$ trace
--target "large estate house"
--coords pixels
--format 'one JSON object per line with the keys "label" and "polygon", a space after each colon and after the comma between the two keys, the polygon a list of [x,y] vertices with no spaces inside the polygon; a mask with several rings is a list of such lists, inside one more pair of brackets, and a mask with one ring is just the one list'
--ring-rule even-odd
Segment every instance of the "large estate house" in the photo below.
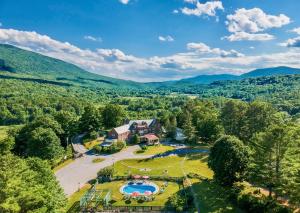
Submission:
{"label": "large estate house", "polygon": [[127,121],[124,125],[117,127],[113,128],[108,134],[109,138],[114,139],[121,141],[127,141],[131,139],[134,135],[136,135],[140,136],[141,140],[146,142],[149,144],[154,144],[159,143],[159,140],[158,135],[160,134],[161,130],[161,126],[157,119],[150,119],[148,120],[133,120]]}

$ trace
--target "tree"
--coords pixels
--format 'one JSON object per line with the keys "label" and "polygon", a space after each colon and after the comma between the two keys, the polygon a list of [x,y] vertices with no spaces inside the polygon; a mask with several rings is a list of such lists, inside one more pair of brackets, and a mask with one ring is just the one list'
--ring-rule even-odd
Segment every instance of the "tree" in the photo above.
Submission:
{"label": "tree", "polygon": [[196,105],[192,111],[192,117],[193,123],[195,127],[197,136],[204,142],[208,143],[212,143],[216,141],[217,137],[218,139],[220,135],[222,131],[222,130],[218,117],[218,112],[214,105],[210,102],[200,102],[200,103]]}
{"label": "tree", "polygon": [[282,185],[280,188],[280,193],[289,197],[289,202],[299,206],[300,204],[300,165],[300,151],[299,153],[300,147],[300,127],[297,127],[296,131],[295,132],[296,136],[294,140],[290,143],[289,144],[286,151],[285,156],[282,162]]}
{"label": "tree", "polygon": [[24,160],[9,153],[4,155],[0,155],[0,196],[0,212],[8,212],[12,213],[23,212],[64,212],[66,201],[64,194],[51,170],[50,166],[46,162],[36,158]]}
{"label": "tree", "polygon": [[192,122],[192,120],[191,116],[189,112],[186,112],[186,119],[183,124],[183,132],[187,139],[185,140],[189,143],[195,143],[197,141],[196,138],[195,132],[196,132]]}
{"label": "tree", "polygon": [[243,134],[241,136],[242,140],[247,143],[252,136],[257,133],[262,132],[270,125],[274,122],[274,116],[276,113],[275,109],[273,108],[271,104],[264,102],[259,101],[255,101],[251,103],[250,102],[249,108],[248,108],[246,113],[245,114],[245,119],[242,131]]}
{"label": "tree", "polygon": [[243,138],[243,133],[242,131],[244,124],[245,115],[248,109],[248,104],[245,102],[240,101],[236,100],[231,100],[226,102],[224,106],[222,107],[220,115],[220,119],[224,128],[225,132],[225,134],[229,135],[233,135],[239,138]]}
{"label": "tree", "polygon": [[271,195],[274,189],[276,194],[280,191],[280,187],[282,186],[283,182],[283,169],[289,170],[288,168],[283,166],[284,159],[287,157],[286,154],[291,144],[295,139],[295,136],[291,127],[284,125],[275,125],[270,127],[264,132],[257,134],[253,139],[253,145],[254,153],[253,158],[252,179],[254,182],[265,187],[267,187]]}
{"label": "tree", "polygon": [[36,129],[38,128],[51,129],[55,134],[58,137],[62,136],[64,132],[61,126],[53,117],[49,116],[43,116],[45,117],[40,117],[36,119],[32,122],[27,124],[17,132],[15,134],[15,143],[14,152],[18,154],[19,155],[26,155],[27,146],[27,142],[30,138],[32,136],[32,132]]}
{"label": "tree", "polygon": [[109,104],[107,105],[106,105],[102,112],[103,123],[104,125],[107,129],[115,127],[121,125],[125,118],[125,112],[123,108],[121,106],[113,104]]}
{"label": "tree", "polygon": [[0,140],[0,155],[8,153],[12,150],[15,144],[15,142],[14,137],[10,136],[9,136],[4,139]]}
{"label": "tree", "polygon": [[59,138],[57,137],[55,133],[52,129],[48,128],[39,127],[31,132],[30,136],[28,139],[26,152],[28,156],[33,156],[38,157],[45,160],[48,160],[54,164],[59,161],[63,156],[64,151],[63,147],[61,147]]}
{"label": "tree", "polygon": [[135,133],[131,140],[132,144],[139,144],[140,142],[140,137],[136,134]]}
{"label": "tree", "polygon": [[66,147],[70,139],[75,133],[77,129],[77,126],[78,120],[76,115],[77,114],[66,111],[60,111],[55,114],[55,120],[60,124],[63,131],[63,134],[61,134],[61,142],[64,147]]}
{"label": "tree", "polygon": [[248,170],[249,160],[250,155],[249,152],[248,147],[243,144],[239,139],[234,136],[225,135],[218,139],[212,148],[211,148],[208,160],[208,165],[214,172],[214,177],[220,184],[225,185],[231,186],[234,182],[239,181],[244,179],[246,174]]}
{"label": "tree", "polygon": [[84,108],[84,112],[80,119],[79,123],[80,123],[79,127],[80,131],[84,132],[88,132],[97,131],[102,127],[102,119],[100,110],[95,107],[91,105],[89,105]]}

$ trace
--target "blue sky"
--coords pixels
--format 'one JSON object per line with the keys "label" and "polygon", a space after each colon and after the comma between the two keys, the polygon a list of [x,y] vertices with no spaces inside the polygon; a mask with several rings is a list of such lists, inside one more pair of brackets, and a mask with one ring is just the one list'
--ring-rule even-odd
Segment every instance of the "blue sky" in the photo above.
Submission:
{"label": "blue sky", "polygon": [[42,0],[0,0],[0,43],[6,43],[54,57],[73,63],[89,71],[108,76],[139,81],[159,81],[184,78],[204,74],[217,74],[224,73],[239,74],[258,68],[284,65],[295,67],[300,67],[300,29],[299,0],[287,0],[283,1],[269,0],[224,0],[220,1],[208,0],[117,0],[67,0],[61,1]]}

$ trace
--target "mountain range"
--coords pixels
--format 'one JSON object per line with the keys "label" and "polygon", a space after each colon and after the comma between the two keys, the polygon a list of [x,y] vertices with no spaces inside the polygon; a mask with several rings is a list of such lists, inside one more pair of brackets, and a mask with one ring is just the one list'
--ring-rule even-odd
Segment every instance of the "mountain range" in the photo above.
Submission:
{"label": "mountain range", "polygon": [[195,77],[172,81],[149,83],[140,83],[132,81],[118,79],[92,73],[72,64],[63,61],[26,50],[10,45],[4,44],[0,44],[0,78],[18,78],[22,80],[38,79],[50,83],[66,85],[75,85],[87,87],[104,88],[135,88],[139,89],[165,87],[163,88],[172,87],[183,87],[186,85],[209,84],[216,81],[239,80],[250,78],[279,75],[287,75],[300,74],[300,69],[287,67],[278,67],[259,69],[240,75],[221,74],[217,75],[200,75]]}

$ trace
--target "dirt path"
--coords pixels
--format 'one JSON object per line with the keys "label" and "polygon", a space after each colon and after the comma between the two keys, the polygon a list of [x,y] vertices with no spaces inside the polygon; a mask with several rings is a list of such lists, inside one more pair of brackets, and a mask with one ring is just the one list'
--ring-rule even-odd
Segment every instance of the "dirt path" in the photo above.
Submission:
{"label": "dirt path", "polygon": [[181,163],[181,169],[183,173],[185,178],[186,178],[187,182],[190,187],[192,195],[193,195],[193,199],[194,205],[197,210],[198,213],[200,213],[200,209],[198,200],[197,199],[196,192],[195,192],[191,182],[189,178],[188,178],[186,173],[184,169],[183,170],[183,165],[186,159],[186,156],[183,161]]}

